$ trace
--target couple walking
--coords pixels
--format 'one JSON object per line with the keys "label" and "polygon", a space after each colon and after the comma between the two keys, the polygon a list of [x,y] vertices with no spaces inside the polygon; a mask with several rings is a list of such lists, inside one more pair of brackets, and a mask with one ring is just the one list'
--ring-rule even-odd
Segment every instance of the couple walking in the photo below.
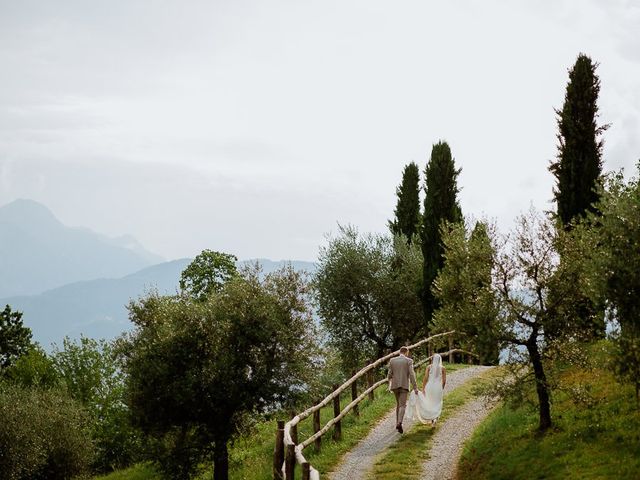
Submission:
{"label": "couple walking", "polygon": [[[446,383],[446,370],[442,365],[442,360],[439,354],[433,355],[431,364],[426,367],[422,390],[418,390],[415,373],[413,367],[413,361],[410,357],[410,353],[408,347],[401,347],[399,356],[392,358],[389,363],[388,372],[389,390],[394,393],[396,401],[396,431],[403,433],[402,423],[404,418],[408,400],[408,410],[412,418],[417,419],[423,424],[430,423],[434,425],[442,410],[443,390]],[[409,396],[409,385],[413,386],[413,390]]]}

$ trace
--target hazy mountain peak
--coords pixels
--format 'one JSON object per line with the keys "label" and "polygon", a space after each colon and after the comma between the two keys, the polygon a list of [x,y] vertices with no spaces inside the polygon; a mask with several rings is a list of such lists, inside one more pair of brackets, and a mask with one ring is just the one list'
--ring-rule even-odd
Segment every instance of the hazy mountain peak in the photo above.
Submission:
{"label": "hazy mountain peak", "polygon": [[36,201],[28,199],[18,199],[0,207],[0,221],[7,223],[18,224],[36,224],[61,225],[61,224],[52,212],[44,205]]}
{"label": "hazy mountain peak", "polygon": [[150,265],[162,262],[162,258],[147,251],[131,235],[113,239],[82,227],[69,227],[61,223],[47,207],[36,201],[24,199],[20,199],[0,207],[0,283],[0,296],[21,295],[34,294],[69,283],[100,278],[118,278]]}

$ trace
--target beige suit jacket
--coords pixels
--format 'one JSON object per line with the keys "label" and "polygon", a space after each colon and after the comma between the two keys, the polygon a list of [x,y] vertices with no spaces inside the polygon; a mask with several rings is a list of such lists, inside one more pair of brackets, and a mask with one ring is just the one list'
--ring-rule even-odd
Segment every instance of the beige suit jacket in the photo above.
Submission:
{"label": "beige suit jacket", "polygon": [[410,383],[414,389],[417,389],[417,384],[415,374],[413,367],[413,360],[402,354],[396,357],[395,357],[390,360],[388,370],[388,379],[390,382],[390,390],[394,390],[400,388],[407,390],[409,390]]}

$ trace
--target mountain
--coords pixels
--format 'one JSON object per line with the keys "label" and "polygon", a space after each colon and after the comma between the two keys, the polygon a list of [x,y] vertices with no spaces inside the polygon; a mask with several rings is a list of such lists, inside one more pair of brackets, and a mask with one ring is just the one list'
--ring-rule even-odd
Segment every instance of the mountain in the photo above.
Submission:
{"label": "mountain", "polygon": [[[89,337],[112,339],[131,328],[126,307],[130,300],[137,298],[154,288],[161,294],[172,294],[177,291],[181,273],[192,259],[181,259],[155,265],[118,279],[105,279],[77,282],[53,289],[37,295],[12,297],[0,299],[0,306],[11,305],[12,309],[22,311],[25,325],[31,328],[34,340],[38,341],[47,350],[53,342],[60,344],[65,335],[76,339],[81,334]],[[296,270],[315,271],[315,264],[310,262],[284,261],[275,262],[267,259],[239,261],[239,267],[257,262],[263,267],[263,273],[269,273],[290,262]]]}
{"label": "mountain", "polygon": [[112,339],[130,328],[126,307],[130,300],[136,298],[153,289],[162,294],[171,294],[177,291],[180,274],[189,263],[190,259],[182,259],[149,267],[118,279],[100,279],[73,283],[47,291],[38,295],[9,297],[0,300],[0,305],[10,304],[12,309],[22,311],[24,323],[32,330],[33,338],[47,349],[53,341],[60,344],[64,336],[79,337],[81,333],[88,337]]}
{"label": "mountain", "polygon": [[20,295],[31,295],[74,282],[102,278],[115,278],[130,274],[148,266],[162,262],[162,258],[148,252],[132,237],[109,238],[86,229],[65,226],[43,205],[31,200],[18,200],[0,207],[0,297]]}

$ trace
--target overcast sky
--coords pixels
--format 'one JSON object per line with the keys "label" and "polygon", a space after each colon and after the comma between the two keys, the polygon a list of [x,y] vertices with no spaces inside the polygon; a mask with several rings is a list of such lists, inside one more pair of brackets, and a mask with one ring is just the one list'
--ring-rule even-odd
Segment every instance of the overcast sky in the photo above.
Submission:
{"label": "overcast sky", "polygon": [[335,232],[337,223],[353,223],[364,231],[384,231],[395,206],[395,192],[404,165],[415,160],[423,170],[434,142],[448,140],[460,168],[461,204],[465,214],[496,219],[501,228],[509,228],[515,216],[532,205],[550,210],[553,180],[546,168],[556,152],[555,108],[561,107],[569,69],[581,51],[599,62],[601,122],[613,124],[605,135],[605,169],[633,170],[640,155],[640,4],[639,0],[512,1],[276,1],[0,0],[0,205],[20,197],[45,203],[64,223],[115,236],[130,232],[151,250],[169,259],[194,255],[205,248],[231,252],[242,258],[314,260],[327,232]]}

